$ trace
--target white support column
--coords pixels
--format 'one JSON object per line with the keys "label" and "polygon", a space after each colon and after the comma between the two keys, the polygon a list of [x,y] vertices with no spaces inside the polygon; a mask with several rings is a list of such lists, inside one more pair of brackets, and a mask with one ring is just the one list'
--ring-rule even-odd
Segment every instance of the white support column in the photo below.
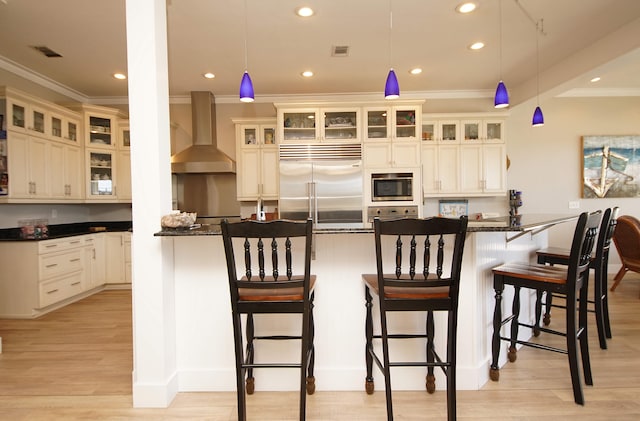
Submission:
{"label": "white support column", "polygon": [[173,254],[171,244],[153,235],[160,227],[160,217],[171,210],[170,141],[166,16],[166,0],[126,0],[126,7],[129,107],[131,138],[132,188],[133,199],[132,282],[133,308],[133,407],[167,407],[176,395],[178,388],[176,365],[176,338],[174,293]]}

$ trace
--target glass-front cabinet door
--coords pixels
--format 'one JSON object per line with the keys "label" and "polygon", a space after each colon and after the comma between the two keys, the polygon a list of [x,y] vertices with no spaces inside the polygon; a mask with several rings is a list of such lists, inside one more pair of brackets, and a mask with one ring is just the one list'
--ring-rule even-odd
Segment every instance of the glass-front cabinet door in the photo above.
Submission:
{"label": "glass-front cabinet door", "polygon": [[357,109],[347,110],[323,110],[323,124],[324,134],[322,137],[323,140],[336,141],[353,141],[359,139],[358,126],[359,114]]}
{"label": "glass-front cabinet door", "polygon": [[80,124],[76,121],[67,121],[66,128],[67,128],[66,135],[66,139],[72,141],[77,142],[78,134],[78,124]]}
{"label": "glass-front cabinet door", "polygon": [[27,110],[26,105],[15,101],[11,101],[8,108],[11,114],[8,122],[7,127],[10,127],[15,130],[25,130],[27,126],[26,125]]}
{"label": "glass-front cabinet door", "polygon": [[89,187],[86,196],[92,198],[107,199],[115,197],[114,184],[114,152],[97,150],[87,150],[88,170],[88,175],[89,179],[88,183]]}
{"label": "glass-front cabinet door", "polygon": [[243,147],[259,146],[264,145],[275,145],[276,143],[275,125],[266,125],[250,124],[248,125],[241,125],[240,132],[241,141]]}
{"label": "glass-front cabinet door", "polygon": [[383,108],[381,109],[365,109],[365,119],[366,123],[365,140],[387,139],[390,137],[388,119],[388,109]]}
{"label": "glass-front cabinet door", "polygon": [[483,135],[482,124],[481,120],[461,120],[462,138],[462,143],[475,143],[483,141]]}
{"label": "glass-front cabinet door", "polygon": [[459,143],[460,139],[459,128],[459,121],[439,121],[439,132],[440,136],[438,141],[442,143]]}
{"label": "glass-front cabinet door", "polygon": [[31,130],[40,134],[46,134],[46,124],[45,110],[31,106],[31,125],[27,127]]}
{"label": "glass-front cabinet door", "polygon": [[63,122],[62,117],[61,117],[55,115],[51,116],[51,135],[53,138],[57,140],[62,139],[63,135]]}
{"label": "glass-front cabinet door", "polygon": [[318,126],[317,122],[319,113],[318,109],[298,109],[296,110],[284,110],[280,111],[280,118],[282,134],[282,142],[315,141],[319,140]]}
{"label": "glass-front cabinet door", "polygon": [[423,120],[422,123],[421,140],[425,143],[434,143],[437,139],[437,121]]}
{"label": "glass-front cabinet door", "polygon": [[89,145],[97,147],[115,147],[112,136],[113,130],[113,119],[104,117],[89,115],[89,137],[88,141]]}
{"label": "glass-front cabinet door", "polygon": [[504,143],[505,139],[505,129],[503,120],[483,120],[484,137],[486,143]]}
{"label": "glass-front cabinet door", "polygon": [[408,106],[406,107],[394,107],[394,121],[395,125],[394,138],[398,139],[415,140],[419,139],[418,132],[419,127],[418,122],[419,117],[418,112],[419,111],[417,107]]}

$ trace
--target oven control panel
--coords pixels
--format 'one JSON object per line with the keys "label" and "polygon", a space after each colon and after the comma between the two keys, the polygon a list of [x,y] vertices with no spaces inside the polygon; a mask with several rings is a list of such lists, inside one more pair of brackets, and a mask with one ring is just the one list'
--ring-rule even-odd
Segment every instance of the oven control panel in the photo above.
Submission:
{"label": "oven control panel", "polygon": [[386,220],[406,217],[413,218],[418,218],[418,206],[369,206],[368,209],[368,222],[372,222],[375,217],[378,217],[382,220]]}

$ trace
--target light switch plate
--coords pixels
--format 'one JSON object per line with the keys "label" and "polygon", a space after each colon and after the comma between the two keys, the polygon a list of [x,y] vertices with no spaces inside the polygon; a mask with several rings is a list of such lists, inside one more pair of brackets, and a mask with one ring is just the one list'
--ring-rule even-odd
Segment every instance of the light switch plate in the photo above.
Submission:
{"label": "light switch plate", "polygon": [[568,204],[569,209],[579,209],[580,207],[580,202],[578,201],[569,201]]}

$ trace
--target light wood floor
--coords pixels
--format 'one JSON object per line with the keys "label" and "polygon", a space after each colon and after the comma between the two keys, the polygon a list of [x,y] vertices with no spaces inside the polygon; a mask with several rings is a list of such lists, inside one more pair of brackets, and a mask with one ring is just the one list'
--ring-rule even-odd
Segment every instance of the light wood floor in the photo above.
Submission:
{"label": "light wood floor", "polygon": [[[3,352],[0,356],[0,420],[208,420],[223,421],[236,419],[235,393],[180,393],[167,409],[132,409],[131,384],[132,360],[130,291],[105,291],[35,320],[0,320],[0,336],[3,340]],[[585,388],[586,403],[585,407],[574,404],[573,400],[566,356],[528,348],[520,351],[516,363],[509,363],[502,369],[500,382],[489,382],[479,391],[458,391],[458,419],[465,420],[640,420],[640,276],[628,274],[616,292],[610,295],[613,337],[606,352],[599,349],[593,324],[590,329],[590,347],[595,386]],[[308,420],[386,420],[383,392],[368,396],[364,392],[319,392],[308,398]],[[395,420],[446,419],[445,396],[442,390],[432,395],[421,392],[394,392]],[[297,420],[297,393],[257,392],[248,398],[249,420]],[[555,310],[553,324],[562,321],[561,311]],[[382,381],[381,374],[375,373],[379,385]],[[547,334],[543,341],[551,340]]]}

